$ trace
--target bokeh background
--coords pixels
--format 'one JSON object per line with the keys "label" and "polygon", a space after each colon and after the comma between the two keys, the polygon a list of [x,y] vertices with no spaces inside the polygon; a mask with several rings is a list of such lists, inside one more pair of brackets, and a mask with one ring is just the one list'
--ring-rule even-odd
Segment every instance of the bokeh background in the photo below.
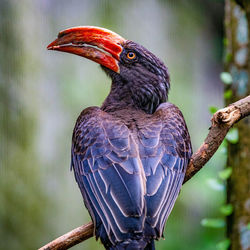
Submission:
{"label": "bokeh background", "polygon": [[[101,104],[109,91],[110,81],[96,64],[85,59],[69,54],[47,51],[46,46],[55,39],[59,31],[72,26],[87,25],[94,25],[111,29],[126,38],[140,43],[161,58],[169,68],[171,79],[171,89],[169,99],[183,111],[191,135],[194,151],[200,146],[208,131],[210,120],[209,106],[223,107],[222,96],[223,87],[218,75],[222,70],[223,11],[224,2],[219,0],[126,0],[70,0],[0,0],[0,185],[0,249],[35,249],[76,227],[90,221],[72,172],[69,171],[71,139],[74,124],[81,110],[89,106]],[[214,250],[217,242],[224,238],[224,229],[210,229],[201,226],[200,221],[205,217],[221,217],[218,209],[225,200],[225,191],[215,185],[211,187],[212,179],[223,166],[225,161],[224,153],[220,149],[203,170],[185,184],[166,226],[165,239],[156,243],[157,249],[186,250]],[[93,238],[72,249],[103,249]]]}

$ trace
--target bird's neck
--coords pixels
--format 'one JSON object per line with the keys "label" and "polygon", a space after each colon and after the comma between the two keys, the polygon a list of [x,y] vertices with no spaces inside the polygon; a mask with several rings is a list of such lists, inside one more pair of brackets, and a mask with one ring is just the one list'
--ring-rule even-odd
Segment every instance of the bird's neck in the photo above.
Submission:
{"label": "bird's neck", "polygon": [[167,92],[161,93],[163,92],[156,88],[148,88],[148,86],[142,87],[143,86],[137,87],[135,85],[127,83],[120,83],[122,82],[117,83],[113,81],[111,88],[111,90],[109,94],[105,100],[101,108],[107,112],[112,112],[124,109],[132,109],[141,110],[148,114],[154,113],[158,106],[162,103],[166,101],[167,97]]}
{"label": "bird's neck", "polygon": [[132,98],[129,89],[123,86],[120,87],[122,88],[118,88],[115,83],[112,83],[111,89],[110,92],[106,98],[101,108],[105,111],[108,112],[112,112],[122,110],[128,108],[136,108],[135,106]]}

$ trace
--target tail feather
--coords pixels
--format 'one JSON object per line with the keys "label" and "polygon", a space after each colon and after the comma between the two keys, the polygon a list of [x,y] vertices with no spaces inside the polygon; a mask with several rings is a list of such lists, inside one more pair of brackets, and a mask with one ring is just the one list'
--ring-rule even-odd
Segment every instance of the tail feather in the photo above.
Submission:
{"label": "tail feather", "polygon": [[155,244],[153,239],[150,243],[149,242],[145,248],[145,250],[155,250]]}
{"label": "tail feather", "polygon": [[156,238],[158,233],[155,229],[152,229],[150,225],[146,222],[144,230],[145,228],[144,234],[140,233],[130,233],[124,236],[126,237],[119,242],[117,242],[114,235],[112,231],[110,231],[109,237],[107,234],[103,224],[100,224],[96,225],[96,238],[98,241],[99,237],[101,241],[107,250],[155,250],[155,247],[154,238]]}
{"label": "tail feather", "polygon": [[152,240],[149,242],[145,241],[147,240],[139,239],[141,240],[128,240],[124,242],[119,243],[115,246],[109,247],[105,249],[112,250],[146,250],[155,250],[155,247],[154,240]]}

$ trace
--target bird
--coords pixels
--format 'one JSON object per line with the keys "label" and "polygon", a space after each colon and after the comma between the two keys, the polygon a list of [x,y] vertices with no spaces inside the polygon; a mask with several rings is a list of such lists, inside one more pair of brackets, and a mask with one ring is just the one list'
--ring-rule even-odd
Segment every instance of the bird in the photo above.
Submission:
{"label": "bird", "polygon": [[101,242],[106,249],[155,249],[155,241],[163,237],[165,224],[179,194],[192,153],[192,147],[188,130],[183,116],[178,107],[167,101],[170,87],[170,78],[168,69],[160,59],[141,45],[130,40],[125,39],[116,33],[104,28],[92,26],[79,26],[66,29],[58,33],[58,38],[48,45],[46,49],[70,53],[86,58],[98,63],[111,80],[110,92],[100,107],[95,106],[84,109],[77,119],[72,138],[71,159],[71,167],[83,198],[84,203],[93,221],[96,240],[100,239]]}

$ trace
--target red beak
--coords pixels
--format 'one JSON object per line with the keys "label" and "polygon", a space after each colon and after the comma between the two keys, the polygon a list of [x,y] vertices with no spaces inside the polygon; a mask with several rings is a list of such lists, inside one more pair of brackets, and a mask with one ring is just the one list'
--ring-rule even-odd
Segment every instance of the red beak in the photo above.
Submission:
{"label": "red beak", "polygon": [[119,57],[122,51],[122,44],[124,43],[125,39],[113,32],[106,29],[92,26],[82,26],[80,27],[76,27],[70,28],[60,32],[57,39],[48,45],[46,49],[52,50],[56,50],[70,53],[78,55],[87,58],[96,62],[118,73],[119,73],[119,64],[118,66]]}

